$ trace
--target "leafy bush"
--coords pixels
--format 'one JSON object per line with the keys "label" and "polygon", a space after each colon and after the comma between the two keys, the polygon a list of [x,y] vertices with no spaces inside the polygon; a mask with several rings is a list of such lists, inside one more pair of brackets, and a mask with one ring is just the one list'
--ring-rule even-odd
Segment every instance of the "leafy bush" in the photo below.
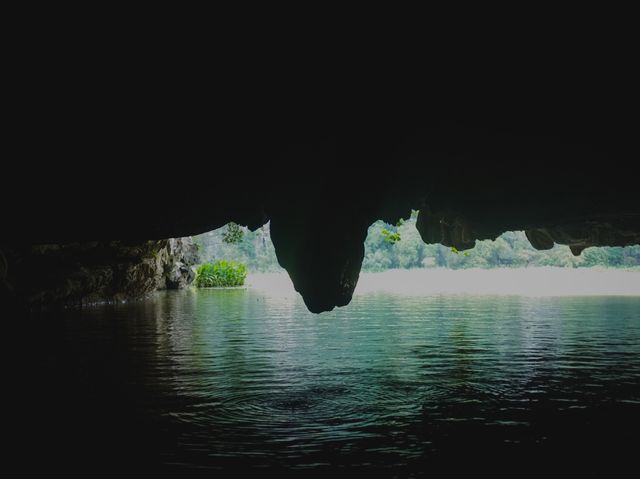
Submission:
{"label": "leafy bush", "polygon": [[222,260],[214,263],[206,263],[200,266],[197,270],[197,275],[195,281],[196,287],[223,287],[242,286],[247,276],[247,270],[245,265],[231,261],[226,261]]}
{"label": "leafy bush", "polygon": [[222,235],[222,239],[224,243],[231,244],[236,244],[242,242],[244,235],[243,227],[233,222],[228,223],[225,231]]}

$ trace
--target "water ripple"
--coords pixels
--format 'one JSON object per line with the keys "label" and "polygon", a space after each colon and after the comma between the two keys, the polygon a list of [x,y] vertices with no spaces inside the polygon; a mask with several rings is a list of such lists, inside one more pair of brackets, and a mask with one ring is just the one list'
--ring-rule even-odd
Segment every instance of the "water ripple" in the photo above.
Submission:
{"label": "water ripple", "polygon": [[[108,365],[95,376],[99,379],[126,377],[125,394],[168,445],[161,450],[165,463],[212,466],[246,464],[258,466],[284,464],[290,467],[405,464],[461,448],[500,452],[517,445],[532,453],[545,453],[554,441],[606,445],[600,435],[611,437],[608,420],[624,428],[622,417],[640,416],[640,298],[550,298],[459,296],[406,297],[376,292],[355,297],[350,307],[319,315],[309,314],[296,296],[274,297],[255,291],[213,291],[164,293],[148,304],[97,309],[66,320],[64,347],[81,358],[91,373],[94,364]],[[77,368],[75,381],[87,388],[98,388],[91,374]]]}

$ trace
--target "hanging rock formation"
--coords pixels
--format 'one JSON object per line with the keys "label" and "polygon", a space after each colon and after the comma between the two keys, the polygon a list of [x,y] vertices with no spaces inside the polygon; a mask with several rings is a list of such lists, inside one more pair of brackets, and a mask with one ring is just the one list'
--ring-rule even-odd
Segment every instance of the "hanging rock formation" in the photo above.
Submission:
{"label": "hanging rock formation", "polygon": [[[472,247],[476,239],[494,238],[506,230],[525,230],[534,247],[546,250],[555,242],[570,245],[576,255],[586,246],[635,244],[640,242],[640,207],[636,179],[628,163],[637,156],[633,134],[609,117],[585,117],[570,121],[553,117],[506,121],[427,122],[386,112],[382,115],[300,117],[226,117],[206,130],[198,120],[178,122],[171,116],[139,127],[134,149],[118,135],[107,138],[98,130],[79,125],[73,137],[44,138],[51,158],[69,158],[69,164],[53,161],[31,169],[29,162],[17,165],[13,178],[30,178],[21,188],[32,200],[15,208],[15,194],[3,190],[2,204],[7,208],[2,220],[0,273],[3,295],[26,297],[44,303],[62,298],[78,302],[144,295],[155,288],[182,286],[191,280],[192,255],[179,253],[163,238],[184,237],[218,228],[230,221],[256,228],[270,220],[276,254],[311,311],[320,312],[348,304],[358,280],[367,228],[379,218],[392,223],[420,209],[417,227],[425,242],[437,242],[463,249]],[[117,128],[141,126],[122,118]],[[93,164],[92,171],[79,169],[83,159]],[[180,160],[166,168],[158,159]]]}

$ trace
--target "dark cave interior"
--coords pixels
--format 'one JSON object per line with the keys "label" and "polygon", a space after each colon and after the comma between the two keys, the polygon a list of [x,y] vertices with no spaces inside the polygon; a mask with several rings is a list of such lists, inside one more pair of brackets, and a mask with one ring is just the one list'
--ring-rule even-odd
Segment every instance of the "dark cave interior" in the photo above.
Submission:
{"label": "dark cave interior", "polygon": [[[310,311],[319,313],[350,303],[359,277],[368,227],[379,218],[393,224],[418,209],[417,229],[425,243],[439,243],[465,250],[477,239],[495,238],[505,231],[524,230],[533,247],[546,250],[556,243],[569,245],[575,255],[590,246],[620,246],[640,244],[640,204],[638,197],[636,126],[623,74],[593,73],[600,65],[589,57],[589,69],[567,77],[561,68],[529,78],[529,67],[485,88],[482,79],[459,80],[443,88],[424,83],[420,97],[399,78],[381,87],[354,80],[348,92],[343,80],[320,75],[317,68],[271,78],[268,68],[232,68],[217,60],[215,78],[180,69],[168,73],[164,57],[153,74],[138,71],[137,61],[109,72],[99,61],[79,61],[73,56],[40,64],[36,55],[20,82],[18,103],[6,132],[13,146],[2,166],[0,238],[0,311],[6,319],[10,372],[8,394],[16,425],[8,428],[22,466],[37,457],[42,466],[118,467],[132,458],[143,464],[165,439],[145,422],[144,410],[155,411],[157,396],[129,396],[125,381],[137,379],[119,343],[135,345],[139,322],[107,320],[97,339],[98,348],[86,348],[56,315],[39,314],[40,307],[135,299],[159,288],[181,287],[188,280],[195,253],[186,238],[233,222],[255,229],[268,222],[277,257]],[[607,469],[619,457],[623,465],[632,463],[632,441],[623,436],[636,430],[635,404],[607,404],[563,424],[541,409],[540,417],[561,433],[547,449],[567,467],[592,473],[590,460]],[[453,435],[443,463],[447,469],[458,463],[475,469],[475,462],[459,460],[472,449],[468,435]],[[611,385],[637,366],[632,352],[606,377]],[[530,448],[510,459],[532,466]],[[482,70],[469,68],[468,76],[483,77]],[[132,308],[154,308],[143,302],[133,302]],[[586,376],[570,385],[590,382]],[[475,437],[481,447],[487,436]],[[132,398],[144,401],[134,408]],[[69,333],[73,341],[59,341]]]}
{"label": "dark cave interior", "polygon": [[[240,111],[209,123],[198,118],[182,119],[179,110],[169,108],[163,112],[123,118],[116,122],[80,116],[63,117],[55,128],[38,130],[41,135],[16,160],[7,178],[29,178],[17,190],[4,190],[2,203],[8,206],[0,246],[5,261],[2,271],[3,295],[14,299],[34,295],[33,275],[20,272],[37,250],[40,262],[43,245],[62,245],[65,252],[52,263],[63,277],[66,263],[108,262],[124,255],[131,264],[165,246],[157,240],[182,237],[214,229],[232,221],[255,229],[270,220],[273,240],[278,258],[312,312],[326,311],[349,302],[358,279],[368,225],[381,218],[391,223],[410,214],[411,209],[421,210],[417,226],[424,241],[469,249],[476,239],[494,238],[506,230],[525,230],[534,248],[547,249],[555,242],[570,245],[575,255],[590,245],[622,246],[640,243],[640,206],[637,195],[637,178],[632,172],[633,147],[630,126],[594,110],[591,115],[536,115],[529,111],[507,119],[472,116],[456,121],[430,121],[403,110],[361,111],[358,116],[335,112],[289,118],[290,110],[242,116]],[[32,153],[46,158],[36,166],[26,159]],[[135,281],[121,281],[117,288],[136,289]],[[91,287],[85,287],[81,295],[91,297]],[[320,231],[316,224],[332,225]],[[332,248],[325,248],[329,236]]]}

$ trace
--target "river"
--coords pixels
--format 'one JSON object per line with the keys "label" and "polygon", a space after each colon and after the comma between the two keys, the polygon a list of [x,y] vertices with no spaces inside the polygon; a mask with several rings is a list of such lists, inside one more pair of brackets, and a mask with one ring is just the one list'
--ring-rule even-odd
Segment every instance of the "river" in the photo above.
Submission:
{"label": "river", "polygon": [[635,464],[640,413],[640,296],[636,296],[638,272],[619,280],[619,291],[608,290],[601,296],[588,280],[582,287],[560,275],[556,296],[549,293],[549,281],[541,281],[538,288],[502,278],[508,294],[498,294],[499,277],[470,277],[477,290],[468,291],[461,276],[424,289],[412,274],[365,275],[351,305],[318,315],[310,314],[283,275],[255,276],[246,289],[164,291],[145,301],[51,314],[32,319],[41,333],[28,343],[31,360],[29,395],[17,450],[53,466],[63,467],[82,463],[98,469],[133,464],[149,469],[224,468],[230,470],[268,466],[324,472],[356,468],[402,476],[419,476],[435,468],[507,471],[516,462],[521,472],[558,470],[608,474],[612,468]]}

